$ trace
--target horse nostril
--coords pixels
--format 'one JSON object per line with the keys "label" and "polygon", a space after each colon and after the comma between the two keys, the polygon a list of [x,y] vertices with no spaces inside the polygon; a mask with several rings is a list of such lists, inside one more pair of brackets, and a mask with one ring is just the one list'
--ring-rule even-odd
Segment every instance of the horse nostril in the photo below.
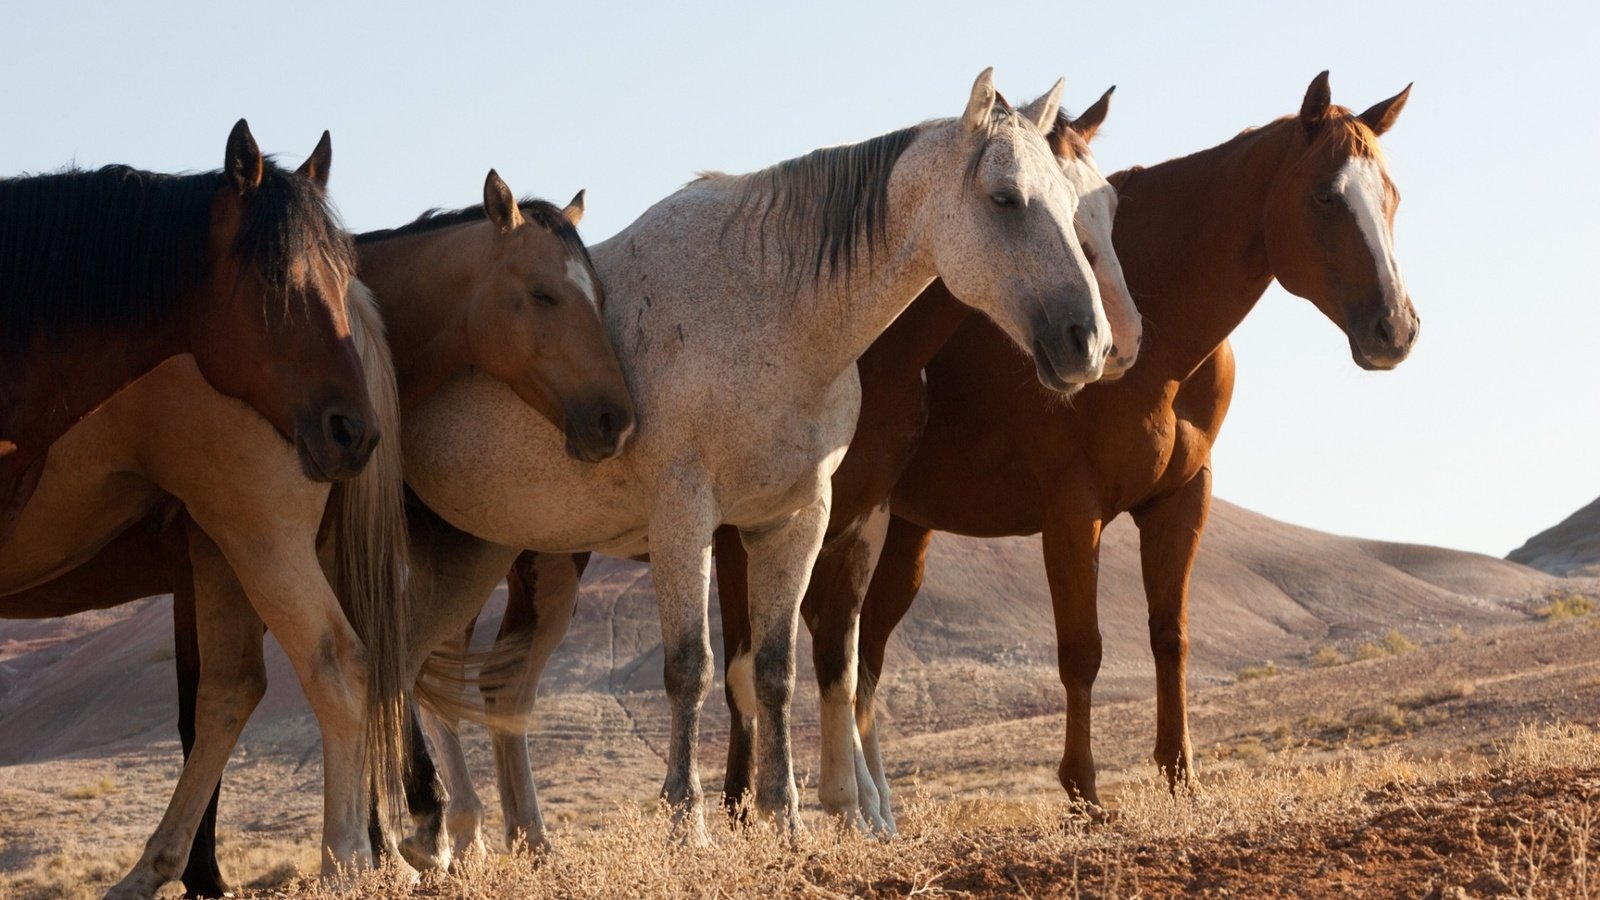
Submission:
{"label": "horse nostril", "polygon": [[1089,338],[1088,331],[1081,324],[1075,324],[1069,327],[1068,333],[1073,346],[1080,356],[1087,357],[1089,353]]}
{"label": "horse nostril", "polygon": [[342,414],[330,413],[327,417],[325,423],[325,432],[328,438],[342,450],[349,450],[355,446],[359,440],[360,427],[357,423]]}
{"label": "horse nostril", "polygon": [[1385,316],[1378,320],[1376,327],[1378,337],[1381,341],[1391,344],[1395,342],[1395,335],[1394,328],[1390,321],[1389,317]]}
{"label": "horse nostril", "polygon": [[602,436],[608,439],[614,437],[618,433],[613,414],[609,409],[601,413],[598,420],[599,431]]}

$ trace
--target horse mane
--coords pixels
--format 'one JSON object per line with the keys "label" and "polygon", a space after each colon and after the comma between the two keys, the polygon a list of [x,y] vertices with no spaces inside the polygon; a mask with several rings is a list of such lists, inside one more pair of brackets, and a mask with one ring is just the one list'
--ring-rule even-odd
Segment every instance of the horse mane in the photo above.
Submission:
{"label": "horse mane", "polygon": [[[785,277],[820,282],[825,266],[830,278],[852,270],[863,242],[869,256],[885,236],[888,210],[887,191],[893,168],[909,146],[930,127],[944,120],[932,120],[858,142],[822,148],[751,173],[735,175],[719,172],[700,172],[695,182],[730,180],[737,185],[739,204],[728,224],[759,213],[758,230],[763,251],[771,228],[785,247]],[[1022,118],[999,97],[985,126],[985,134],[967,165],[968,181],[976,171],[992,138],[1002,124]],[[814,246],[814,253],[799,249]]]}
{"label": "horse mane", "polygon": [[[82,332],[102,332],[166,322],[208,277],[212,201],[224,181],[222,171],[171,176],[114,164],[92,171],[69,169],[56,173],[0,179],[0,344],[25,343],[37,331],[50,341]],[[291,284],[295,260],[320,252],[347,270],[353,267],[353,254],[320,186],[265,159],[262,180],[248,204],[233,249],[251,263],[274,288]]]}
{"label": "horse mane", "polygon": [[[394,228],[374,230],[359,234],[353,239],[357,245],[378,242],[437,231],[467,223],[487,221],[487,214],[483,204],[452,210],[436,208],[427,210],[410,223]],[[568,251],[590,263],[588,251],[575,226],[564,215],[562,208],[542,199],[524,197],[517,202],[523,218],[553,233]]]}

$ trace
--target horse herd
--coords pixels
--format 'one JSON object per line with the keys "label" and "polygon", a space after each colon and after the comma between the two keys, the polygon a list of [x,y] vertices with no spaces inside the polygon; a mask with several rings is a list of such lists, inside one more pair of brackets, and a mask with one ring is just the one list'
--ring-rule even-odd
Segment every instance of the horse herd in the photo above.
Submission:
{"label": "horse herd", "polygon": [[[143,898],[178,876],[197,895],[223,891],[213,844],[218,779],[264,686],[263,627],[276,634],[310,702],[323,736],[325,872],[390,853],[422,868],[483,846],[483,815],[455,734],[463,713],[490,723],[508,839],[544,842],[525,733],[541,672],[569,624],[589,551],[650,559],[659,607],[671,722],[663,796],[686,839],[704,837],[698,718],[713,680],[708,603],[714,551],[727,648],[726,695],[733,714],[724,802],[797,828],[799,807],[788,731],[798,620],[812,630],[821,700],[821,803],[829,813],[887,837],[896,827],[872,708],[887,639],[918,593],[930,534],[1042,535],[1068,708],[1062,786],[1097,803],[1090,739],[1090,693],[1101,660],[1095,578],[1102,525],[1125,511],[1137,521],[1158,687],[1155,760],[1175,786],[1192,771],[1185,704],[1187,587],[1210,498],[1209,456],[1230,399],[1234,369],[1227,338],[1275,278],[1343,329],[1357,365],[1386,370],[1406,358],[1420,327],[1393,256],[1394,189],[1377,142],[1403,109],[1410,88],[1358,114],[1332,104],[1326,71],[1309,85],[1299,111],[1187,157],[1102,177],[1088,151],[1111,91],[1075,119],[1059,111],[1060,85],[1024,107],[1008,104],[982,72],[961,113],[740,175],[704,174],[592,249],[576,236],[585,205],[522,200],[491,170],[480,205],[349,238],[328,208],[329,136],[292,172],[263,157],[243,120],[232,130],[220,172],[172,177],[120,166],[0,180],[0,616],[58,616],[173,593],[185,763],[170,805],[136,866],[110,893]],[[471,625],[502,577],[510,603],[494,648],[467,654]],[[418,719],[443,763],[435,772]],[[400,841],[404,809],[417,829]]]}

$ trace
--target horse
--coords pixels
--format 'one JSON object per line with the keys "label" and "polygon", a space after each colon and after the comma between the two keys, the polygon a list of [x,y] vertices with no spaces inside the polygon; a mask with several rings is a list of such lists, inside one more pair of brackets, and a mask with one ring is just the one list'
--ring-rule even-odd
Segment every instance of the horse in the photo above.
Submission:
{"label": "horse", "polygon": [[[1090,742],[1090,697],[1102,654],[1095,599],[1099,540],[1104,524],[1126,511],[1137,523],[1157,683],[1157,730],[1154,759],[1175,790],[1194,771],[1185,704],[1188,585],[1211,496],[1211,452],[1231,400],[1235,366],[1227,339],[1275,278],[1287,291],[1307,299],[1345,333],[1355,364],[1366,370],[1392,369],[1408,356],[1421,327],[1394,253],[1393,221],[1399,199],[1377,139],[1392,127],[1408,99],[1411,86],[1357,114],[1332,103],[1327,71],[1310,82],[1298,113],[1249,130],[1209,150],[1110,176],[1119,196],[1113,240],[1147,328],[1141,363],[1120,381],[1086,388],[1069,407],[1025,387],[999,333],[975,316],[965,322],[927,368],[928,422],[916,454],[891,495],[893,516],[860,618],[861,674],[855,709],[866,753],[855,762],[870,771],[887,816],[888,787],[873,725],[873,694],[883,672],[885,644],[919,589],[932,530],[982,537],[1041,533],[1054,610],[1061,678],[1067,693],[1066,740],[1058,780],[1071,795],[1098,805]],[[849,597],[826,597],[815,613],[823,621],[851,614]],[[1010,459],[1008,465],[978,466],[973,460]]]}
{"label": "horse", "polygon": [[192,354],[212,387],[249,404],[297,447],[305,475],[320,482],[348,478],[361,469],[379,438],[347,323],[342,283],[333,277],[348,253],[322,208],[332,151],[327,131],[299,171],[290,174],[262,155],[243,118],[228,135],[223,169],[203,174],[173,176],[118,166],[0,180],[0,544],[4,544],[40,477],[50,444],[116,392],[172,355]]}
{"label": "horse", "polygon": [[[499,373],[517,390],[552,399],[551,423],[565,429],[574,456],[597,459],[620,448],[632,428],[632,406],[595,304],[604,298],[583,286],[595,284],[587,253],[575,229],[583,214],[583,192],[564,208],[529,198],[516,203],[501,177],[492,170],[485,181],[483,206],[447,212],[430,212],[402,228],[359,235],[355,241],[360,273],[389,288],[381,322],[368,288],[352,282],[351,295],[373,324],[364,333],[379,334],[386,323],[389,342],[378,349],[386,359],[392,345],[396,405],[403,409],[406,398],[426,398],[428,389],[468,366]],[[162,593],[173,593],[180,703],[179,728],[187,757],[196,739],[196,695],[201,677],[201,649],[189,555],[189,536],[167,502],[152,505],[145,519],[112,539],[89,561],[47,583],[0,598],[0,616],[61,615],[119,604]],[[188,894],[221,897],[228,889],[215,859],[216,776],[202,786],[212,791],[186,863],[177,863]],[[252,679],[261,679],[259,621],[242,615],[242,636],[235,645],[207,646],[206,658],[244,659]],[[269,462],[247,476],[252,483],[294,483],[293,472]],[[182,403],[203,406],[217,399],[201,382],[190,381]],[[240,727],[259,696],[258,691],[241,701]],[[427,853],[406,853],[406,858],[425,863]],[[338,510],[345,501],[337,498],[329,506]],[[315,543],[314,529],[302,542]],[[389,464],[398,471],[398,454]]]}
{"label": "horse", "polygon": [[[164,361],[76,424],[51,446],[34,494],[19,516],[12,538],[0,551],[0,616],[58,615],[109,605],[116,597],[50,596],[47,580],[131,532],[141,539],[180,502],[191,523],[171,537],[193,561],[195,624],[205,646],[194,718],[198,742],[188,755],[170,803],[139,860],[108,896],[148,897],[183,870],[192,836],[239,731],[265,688],[260,646],[262,622],[272,627],[310,697],[323,736],[324,774],[324,867],[371,863],[365,846],[368,775],[384,785],[399,782],[405,692],[392,617],[403,612],[404,529],[398,441],[382,442],[360,474],[338,485],[341,501],[327,513],[330,484],[308,479],[298,453],[251,407],[212,389],[190,354]],[[352,299],[349,322],[365,368],[377,425],[398,434],[391,372],[376,318]],[[316,543],[326,520],[340,552],[329,581],[318,562]],[[343,290],[348,274],[339,270],[330,279]],[[129,585],[148,579],[134,568]]]}
{"label": "horse", "polygon": [[[610,298],[605,317],[639,410],[639,428],[628,451],[612,461],[582,467],[564,457],[518,397],[480,373],[453,380],[406,420],[407,483],[436,519],[412,518],[418,570],[436,589],[419,597],[408,642],[419,674],[430,650],[462,633],[522,549],[650,556],[663,632],[665,685],[672,714],[662,795],[683,840],[705,840],[697,749],[700,712],[712,678],[707,603],[713,533],[720,524],[735,526],[750,558],[754,701],[767,725],[758,734],[757,808],[784,829],[799,828],[788,728],[798,607],[828,519],[831,477],[854,430],[861,394],[854,362],[934,278],[944,276],[957,296],[995,319],[1031,361],[1040,384],[1065,395],[1101,377],[1112,341],[1093,274],[1071,227],[1077,199],[1044,139],[1056,117],[1061,86],[1019,110],[997,98],[990,69],[976,79],[961,116],[915,125],[856,144],[825,148],[747,175],[706,174],[663,200],[592,253]],[[460,691],[437,690],[435,703],[463,703]]]}
{"label": "horse", "polygon": [[[813,571],[806,598],[831,590],[866,591],[874,550],[888,519],[882,504],[909,460],[922,427],[921,371],[969,312],[945,290],[926,290],[857,361],[861,387],[861,409],[849,449],[831,481],[833,498],[823,550]],[[531,713],[540,674],[570,622],[588,555],[567,556],[524,552],[507,574],[508,600],[497,643],[525,648],[514,675],[481,682],[485,704],[496,716],[490,732],[508,846],[545,847],[544,825],[533,780],[525,729],[518,727]],[[1120,377],[1137,359],[1141,325],[1121,273],[1111,235],[1116,195],[1098,171],[1087,146],[1108,114],[1112,88],[1075,119],[1061,112],[1046,139],[1081,199],[1073,224],[1090,263],[1117,340],[1103,380]],[[725,690],[733,715],[723,797],[731,812],[739,809],[750,786],[755,714],[745,585],[746,559],[736,528],[722,527],[716,531],[715,556],[728,664]],[[483,806],[470,779],[454,722],[425,714],[424,721],[442,761],[449,802],[446,818],[457,855],[482,847]],[[855,667],[841,656],[815,659],[816,671],[838,673],[824,679],[824,755],[851,753],[856,729],[851,709],[855,688],[838,684]],[[848,776],[854,768],[828,770],[845,778],[818,787],[824,809],[867,828],[886,832],[892,825],[876,815],[876,798],[863,803]],[[424,748],[412,747],[413,767],[432,766]],[[872,792],[875,785],[867,779],[858,790]],[[848,544],[862,552],[837,552]],[[470,629],[456,648],[465,649]]]}

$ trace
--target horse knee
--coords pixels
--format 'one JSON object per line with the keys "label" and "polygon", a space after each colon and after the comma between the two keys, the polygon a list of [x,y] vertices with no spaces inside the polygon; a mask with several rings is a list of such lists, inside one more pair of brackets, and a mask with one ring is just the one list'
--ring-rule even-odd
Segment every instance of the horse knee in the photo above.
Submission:
{"label": "horse knee", "polygon": [[1154,658],[1158,661],[1168,661],[1181,662],[1186,659],[1188,648],[1188,640],[1186,632],[1183,628],[1175,626],[1153,626],[1150,635],[1150,643]]}
{"label": "horse knee", "polygon": [[758,703],[764,707],[786,707],[790,700],[794,675],[794,660],[792,644],[785,640],[771,641],[756,653],[754,667],[755,692]]}
{"label": "horse knee", "polygon": [[669,697],[676,698],[684,697],[703,701],[708,692],[714,676],[712,656],[698,640],[691,640],[667,651],[664,669],[664,686]]}
{"label": "horse knee", "polygon": [[1059,671],[1064,686],[1070,689],[1092,684],[1096,678],[1102,662],[1102,640],[1097,633],[1091,636],[1077,639],[1065,639],[1061,641],[1058,652]]}

